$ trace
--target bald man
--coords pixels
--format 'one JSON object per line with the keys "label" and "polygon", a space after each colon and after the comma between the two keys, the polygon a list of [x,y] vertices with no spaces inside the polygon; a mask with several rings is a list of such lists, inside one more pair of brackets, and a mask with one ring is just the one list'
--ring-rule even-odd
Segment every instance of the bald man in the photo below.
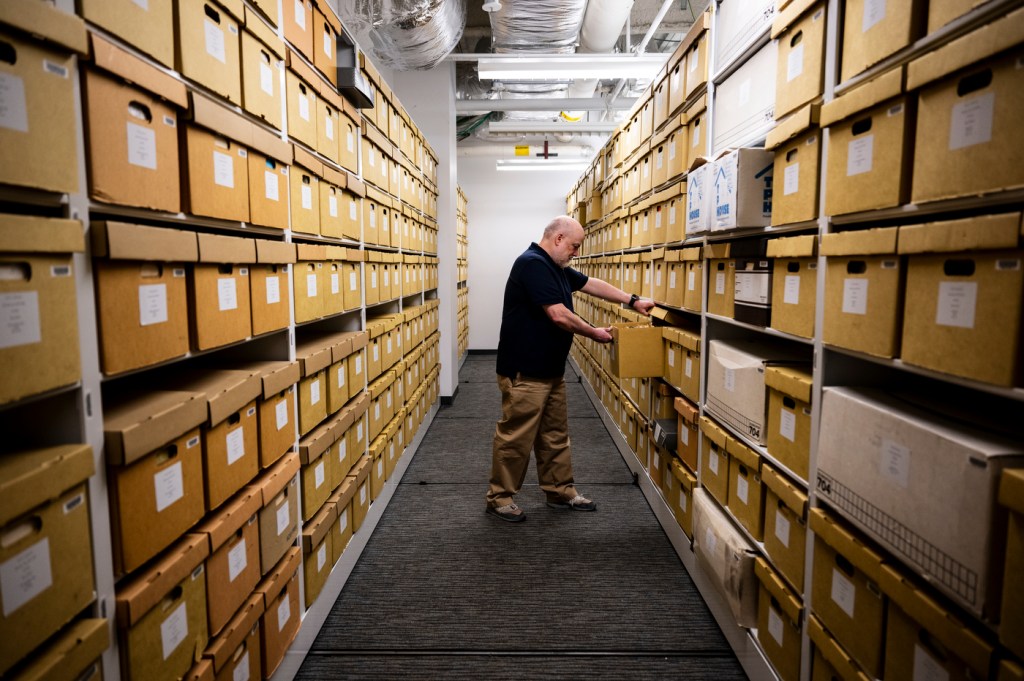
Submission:
{"label": "bald man", "polygon": [[497,359],[497,382],[502,395],[502,416],[497,424],[493,444],[491,479],[486,499],[487,512],[508,522],[522,522],[527,516],[513,500],[523,485],[531,450],[535,453],[540,487],[546,495],[547,506],[558,511],[596,511],[596,503],[578,493],[574,485],[568,427],[564,368],[575,333],[602,343],[611,342],[610,328],[595,328],[573,312],[572,293],[579,290],[609,301],[625,304],[648,316],[654,302],[631,295],[602,280],[584,275],[568,265],[581,247],[585,233],[580,223],[568,216],[558,216],[547,225],[539,243],[533,243],[514,262],[506,285]]}

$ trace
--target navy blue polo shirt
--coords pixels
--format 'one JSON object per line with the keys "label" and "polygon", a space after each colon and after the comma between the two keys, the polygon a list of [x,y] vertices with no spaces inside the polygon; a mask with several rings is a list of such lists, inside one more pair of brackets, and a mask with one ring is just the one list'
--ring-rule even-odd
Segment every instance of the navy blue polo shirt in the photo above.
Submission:
{"label": "navy blue polo shirt", "polygon": [[543,249],[534,242],[514,263],[506,285],[497,356],[497,374],[511,378],[520,373],[525,376],[539,378],[554,378],[563,376],[565,363],[571,347],[573,334],[558,327],[550,320],[542,306],[561,303],[573,311],[572,293],[582,288],[589,281],[587,276],[570,267],[560,268]]}

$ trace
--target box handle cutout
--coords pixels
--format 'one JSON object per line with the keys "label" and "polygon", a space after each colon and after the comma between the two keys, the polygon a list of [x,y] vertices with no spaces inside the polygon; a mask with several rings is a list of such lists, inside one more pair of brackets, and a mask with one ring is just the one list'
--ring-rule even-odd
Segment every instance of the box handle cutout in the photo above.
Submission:
{"label": "box handle cutout", "polygon": [[161,278],[163,275],[163,266],[158,263],[143,263],[140,268],[140,277],[145,278]]}
{"label": "box handle cutout", "polygon": [[307,89],[305,85],[305,84],[300,82],[299,85],[300,92],[304,95],[308,94],[307,93]]}
{"label": "box handle cutout", "polygon": [[852,274],[862,274],[866,272],[867,266],[866,262],[862,260],[852,260],[847,263],[847,273]]}
{"label": "box handle cutout", "polygon": [[208,4],[204,6],[204,11],[207,17],[213,20],[216,24],[221,24],[220,13],[216,11],[213,7]]}
{"label": "box handle cutout", "polygon": [[788,151],[785,157],[786,162],[791,162],[798,152],[797,147]]}
{"label": "box handle cutout", "polygon": [[271,59],[270,58],[269,53],[264,50],[260,50],[260,54],[263,60],[266,64],[270,64],[271,63]]}
{"label": "box handle cutout", "polygon": [[265,162],[266,167],[272,170],[276,169],[277,165],[275,161],[272,159],[267,158]]}
{"label": "box handle cutout", "polygon": [[783,396],[783,404],[787,409],[795,410],[796,406],[795,400],[788,396]]}
{"label": "box handle cutout", "polygon": [[31,281],[32,269],[30,263],[0,263],[0,281]]}
{"label": "box handle cutout", "polygon": [[855,137],[866,133],[870,131],[872,126],[872,118],[868,117],[854,122],[852,129],[852,133]]}
{"label": "box handle cutout", "polygon": [[991,85],[993,77],[991,67],[982,71],[968,75],[960,79],[957,86],[957,93],[958,97],[963,97],[974,92],[984,89]]}
{"label": "box handle cutout", "polygon": [[837,567],[848,576],[851,577],[855,574],[855,569],[852,563],[844,556],[836,552],[835,561]]}
{"label": "box handle cutout", "polygon": [[226,420],[229,425],[233,425],[239,423],[241,418],[241,412],[237,412],[230,415]]}
{"label": "box handle cutout", "polygon": [[17,61],[17,51],[11,43],[0,40],[0,62],[15,65]]}
{"label": "box handle cutout", "polygon": [[799,272],[800,268],[800,263],[796,261],[792,261],[787,264],[787,271],[793,273]]}
{"label": "box handle cutout", "polygon": [[161,466],[167,462],[177,457],[178,453],[178,449],[176,444],[171,444],[158,454],[156,461],[157,465]]}
{"label": "box handle cutout", "polygon": [[974,275],[975,271],[975,261],[972,259],[948,259],[944,261],[943,270],[946,276],[970,277]]}
{"label": "box handle cutout", "polygon": [[18,524],[8,532],[5,532],[0,540],[0,548],[7,549],[17,544],[26,538],[32,535],[37,534],[42,530],[42,521],[40,517],[36,515]]}
{"label": "box handle cutout", "polygon": [[230,149],[231,145],[230,141],[226,139],[218,137],[214,139],[214,144],[222,148]]}
{"label": "box handle cutout", "polygon": [[152,123],[153,118],[150,108],[141,102],[134,101],[130,101],[128,107],[129,115],[140,120],[144,120],[148,123]]}
{"label": "box handle cutout", "polygon": [[802,41],[803,33],[802,31],[798,31],[792,38],[790,41],[790,47],[794,47]]}
{"label": "box handle cutout", "polygon": [[717,270],[722,271],[725,269],[725,263],[721,262],[717,262]]}
{"label": "box handle cutout", "polygon": [[232,657],[231,662],[236,663],[243,655],[247,654],[247,646],[243,641],[243,644],[238,647]]}
{"label": "box handle cutout", "polygon": [[217,267],[219,274],[230,275],[233,273],[234,266],[230,264],[219,264]]}
{"label": "box handle cutout", "polygon": [[179,600],[180,600],[183,594],[183,589],[180,585],[176,585],[163,600],[161,604],[161,609],[165,612],[171,608]]}

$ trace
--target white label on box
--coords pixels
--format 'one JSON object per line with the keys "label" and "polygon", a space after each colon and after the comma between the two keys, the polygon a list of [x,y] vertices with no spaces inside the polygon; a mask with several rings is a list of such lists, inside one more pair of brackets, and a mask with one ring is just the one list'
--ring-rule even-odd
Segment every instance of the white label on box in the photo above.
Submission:
{"label": "white label on box", "polygon": [[936,316],[936,324],[970,329],[974,328],[978,286],[976,282],[942,281],[939,285]]}
{"label": "white label on box", "polygon": [[[355,356],[355,374],[362,374],[362,362],[361,360],[362,356],[361,352]],[[359,432],[361,438],[361,423]]]}
{"label": "white label on box", "polygon": [[290,518],[289,505],[286,501],[282,506],[278,508],[276,515],[277,533],[279,537],[288,528],[290,524]]}
{"label": "white label on box", "polygon": [[864,278],[845,278],[844,283],[842,312],[848,314],[854,314],[865,315],[867,311],[868,293],[868,280]]}
{"label": "white label on box", "polygon": [[199,445],[200,441],[200,436],[195,436],[191,438],[186,442],[186,448],[189,449]]}
{"label": "white label on box", "polygon": [[329,215],[333,218],[338,218],[338,206],[337,197],[334,195],[330,195],[328,198]]}
{"label": "white label on box", "polygon": [[233,582],[247,567],[247,559],[246,542],[244,538],[228,552],[228,556],[229,578],[229,582]]}
{"label": "white label on box", "polygon": [[783,621],[774,608],[769,605],[768,620],[768,631],[772,637],[779,646],[783,646],[783,636],[784,630]]}
{"label": "white label on box", "polygon": [[797,275],[786,275],[784,283],[784,293],[783,302],[786,304],[798,305],[800,294],[800,277]]}
{"label": "white label on box", "polygon": [[270,170],[264,171],[265,183],[265,197],[269,200],[276,201],[280,200],[278,179],[277,174]]}
{"label": "white label on box", "polygon": [[667,354],[668,363],[670,367],[675,367],[675,350],[670,347]]}
{"label": "white label on box", "polygon": [[340,511],[339,522],[339,534],[347,530],[348,526],[348,506],[342,511]]}
{"label": "white label on box", "polygon": [[240,426],[228,433],[226,437],[227,459],[229,466],[235,463],[245,455],[244,432],[244,428]]}
{"label": "white label on box", "polygon": [[799,190],[799,163],[797,162],[786,167],[784,171],[784,195],[787,196],[797,193]]}
{"label": "white label on box", "polygon": [[656,155],[655,159],[656,165],[656,169],[659,170],[663,167],[664,153],[664,149],[659,149]]}
{"label": "white label on box", "polygon": [[277,609],[277,623],[279,632],[283,631],[284,628],[291,616],[290,604],[290,600],[286,592],[280,604]]}
{"label": "white label on box", "polygon": [[369,220],[371,228],[375,228],[376,226],[376,212],[371,208]]}
{"label": "white label on box", "polygon": [[286,399],[281,399],[275,407],[275,413],[277,430],[283,429],[288,423],[288,405]]}
{"label": "white label on box", "polygon": [[734,392],[735,388],[735,370],[730,368],[724,368],[724,389],[730,392]]}
{"label": "white label on box", "polygon": [[718,476],[719,468],[719,455],[715,452],[709,449],[708,454],[708,466],[712,473]]}
{"label": "white label on box", "polygon": [[139,302],[140,326],[147,326],[168,321],[168,314],[166,284],[155,284],[153,285],[140,285],[138,292]]}
{"label": "white label on box", "polygon": [[5,619],[52,585],[51,561],[48,538],[44,538],[4,562],[0,567],[0,595],[3,601],[3,612]]}
{"label": "white label on box", "polygon": [[322,571],[326,563],[327,557],[326,542],[322,542],[320,547],[317,552],[317,570],[318,572]]}
{"label": "white label on box", "polygon": [[38,292],[34,291],[0,294],[0,349],[41,342],[41,329],[38,296]]}
{"label": "white label on box", "polygon": [[301,30],[305,31],[306,29],[305,5],[303,0],[295,0],[294,5],[295,22]]}
{"label": "white label on box", "polygon": [[157,513],[161,512],[183,497],[184,493],[183,486],[183,474],[182,463],[179,461],[154,475],[155,499]]}
{"label": "white label on box", "polygon": [[850,618],[854,618],[855,592],[855,588],[852,582],[848,579],[837,569],[833,569],[831,589],[831,598]]}
{"label": "white label on box", "polygon": [[331,58],[335,56],[333,52],[333,42],[331,33],[329,31],[325,33],[323,39],[323,48],[326,55]]}
{"label": "white label on box", "polygon": [[384,269],[383,274],[383,286],[387,289],[390,285],[390,269]]}
{"label": "white label on box", "polygon": [[220,311],[226,311],[238,309],[236,281],[233,277],[218,278],[218,302]]}
{"label": "white label on box", "polygon": [[209,19],[204,19],[205,37],[205,47],[208,54],[223,64],[226,64],[225,37],[222,29]]}
{"label": "white label on box", "polygon": [[271,67],[267,64],[260,61],[259,68],[260,86],[262,91],[269,95],[273,96],[274,92],[274,73]]}
{"label": "white label on box", "polygon": [[716,273],[715,287],[715,291],[716,295],[724,295],[726,286],[726,279],[724,271]]}
{"label": "white label on box", "polygon": [[307,274],[307,297],[312,298],[317,297],[317,277],[315,273],[313,274]]}
{"label": "white label on box", "polygon": [[866,32],[885,18],[886,14],[886,4],[887,0],[864,0],[863,14],[862,19],[862,32]]}
{"label": "white label on box", "polygon": [[692,141],[691,147],[695,148],[699,145],[700,141],[700,137],[701,129],[699,125],[692,127],[691,137]]}
{"label": "white label on box", "polygon": [[788,56],[787,63],[787,82],[791,82],[803,73],[804,52],[804,45],[802,41],[801,43],[792,48]]}
{"label": "white label on box", "polygon": [[377,272],[375,269],[371,269],[371,288],[378,288],[377,277]]}
{"label": "white label on box", "polygon": [[312,210],[312,186],[304,184],[301,188],[301,205],[304,210]]}
{"label": "white label on box", "polygon": [[[668,149],[669,160],[671,161],[675,159],[676,153],[676,148],[674,144],[671,144]],[[659,156],[659,170],[661,166],[661,160]]]}
{"label": "white label on box", "polygon": [[266,278],[266,302],[268,305],[280,303],[280,284],[278,276],[271,276]]}
{"label": "white label on box", "polygon": [[340,292],[339,275],[337,272],[332,272],[330,276],[331,280],[331,291],[332,295],[336,295]]}
{"label": "white label on box", "polygon": [[896,484],[903,489],[907,488],[909,479],[910,469],[911,449],[884,437],[881,444],[880,459],[880,474]]}
{"label": "white label on box", "polygon": [[126,125],[127,133],[128,162],[133,165],[153,170],[157,169],[156,147],[155,130],[133,123],[129,121]]}
{"label": "white label on box", "polygon": [[990,142],[992,138],[992,134],[995,98],[995,92],[987,92],[954,105],[952,108],[949,141],[949,150],[955,150],[978,144]]}
{"label": "white label on box", "polygon": [[23,78],[7,73],[0,73],[0,127],[24,133],[29,133],[29,125],[26,98]]}
{"label": "white label on box", "polygon": [[160,625],[163,660],[167,660],[174,651],[186,638],[188,634],[188,625],[186,603],[182,602]]}
{"label": "white label on box", "polygon": [[914,644],[914,656],[912,681],[949,681],[950,676],[948,672],[939,661],[934,658],[931,654],[918,643]]}
{"label": "white label on box", "polygon": [[688,504],[687,497],[685,491],[681,489],[679,493],[679,506],[682,512],[686,513]]}
{"label": "white label on box", "polygon": [[[386,350],[387,354],[391,354],[393,351],[393,345],[392,338],[389,336],[386,341]],[[390,398],[390,394],[389,392],[389,396]]]}
{"label": "white label on box", "polygon": [[310,389],[310,402],[312,406],[318,404],[321,398],[321,390],[320,381],[321,380],[317,379],[311,382]]}
{"label": "white label on box", "polygon": [[694,49],[690,54],[688,61],[688,69],[691,73],[697,70],[699,62],[699,49]]}
{"label": "white label on box", "polygon": [[329,114],[325,120],[325,131],[327,139],[334,141],[334,123],[333,119]]}
{"label": "white label on box", "polygon": [[868,135],[864,137],[851,140],[848,144],[847,177],[853,176],[871,171],[873,166],[873,141],[874,135]]}
{"label": "white label on box", "polygon": [[784,514],[781,510],[777,510],[775,517],[775,536],[784,547],[789,547],[791,524]]}
{"label": "white label on box", "polygon": [[696,270],[691,269],[688,273],[688,280],[687,287],[688,285],[688,290],[693,291],[695,290],[695,278]]}
{"label": "white label on box", "polygon": [[660,469],[660,458],[657,452],[656,451],[653,455],[653,463],[652,468],[656,470]]}
{"label": "white label on box", "polygon": [[298,100],[299,114],[302,119],[308,122],[310,121],[310,108],[309,99],[306,94],[299,93]]}
{"label": "white label on box", "polygon": [[233,189],[235,187],[234,183],[233,160],[230,155],[217,151],[213,151],[214,177],[214,181],[217,185]]}
{"label": "white label on box", "polygon": [[378,461],[377,468],[377,474],[379,478],[384,476],[384,462],[383,457]]}
{"label": "white label on box", "polygon": [[344,387],[345,383],[345,378],[347,373],[346,366],[343,364],[338,367],[336,372],[337,380],[337,387],[340,388]]}
{"label": "white label on box", "polygon": [[705,545],[708,553],[712,554],[716,553],[717,545],[717,538],[712,529],[710,527],[706,529],[705,536]]}
{"label": "white label on box", "polygon": [[745,477],[741,476],[737,476],[737,495],[741,502],[746,506],[749,502],[748,500],[749,496],[749,484]]}
{"label": "white label on box", "polygon": [[357,273],[354,271],[350,273],[350,290],[353,291],[357,290],[358,284]]}
{"label": "white label on box", "polygon": [[134,4],[135,4],[139,7],[145,11],[149,11],[149,4],[148,0],[132,0]]}
{"label": "white label on box", "polygon": [[374,402],[374,419],[379,420],[381,415],[380,404],[379,400]]}
{"label": "white label on box", "polygon": [[795,413],[785,408],[780,408],[780,424],[779,431],[782,436],[791,442],[795,442]]}
{"label": "white label on box", "polygon": [[686,377],[688,378],[692,377],[693,362],[691,357],[687,356],[685,360],[684,367],[684,372]]}
{"label": "white label on box", "polygon": [[247,649],[237,663],[232,673],[232,681],[250,681],[250,671],[249,652]]}
{"label": "white label on box", "polygon": [[750,99],[751,83],[748,78],[741,83],[738,89],[738,103],[740,107],[742,107],[748,104]]}
{"label": "white label on box", "polygon": [[344,461],[347,457],[347,443],[344,438],[339,441],[338,452],[338,458],[339,462]]}
{"label": "white label on box", "polygon": [[366,505],[367,501],[367,485],[365,484],[360,487],[359,491],[360,499],[360,505]]}
{"label": "white label on box", "polygon": [[349,153],[353,153],[355,145],[355,136],[354,132],[347,132],[347,149]]}
{"label": "white label on box", "polygon": [[314,474],[315,488],[319,489],[323,484],[325,480],[325,465],[323,461],[322,461],[314,467]]}

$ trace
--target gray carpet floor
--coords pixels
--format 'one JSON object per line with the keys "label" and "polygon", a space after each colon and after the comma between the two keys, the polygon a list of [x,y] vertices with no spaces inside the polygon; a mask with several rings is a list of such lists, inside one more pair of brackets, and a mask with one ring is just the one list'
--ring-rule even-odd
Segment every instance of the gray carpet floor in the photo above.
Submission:
{"label": "gray carpet floor", "polygon": [[557,512],[546,508],[533,465],[517,501],[529,517],[525,523],[509,524],[483,513],[494,424],[500,413],[500,396],[495,383],[493,355],[470,355],[460,371],[459,389],[452,405],[440,410],[298,674],[297,679],[661,679],[666,678],[730,680],[747,678],[657,521],[571,367],[567,367],[575,480],[580,491],[599,502],[597,513]]}

